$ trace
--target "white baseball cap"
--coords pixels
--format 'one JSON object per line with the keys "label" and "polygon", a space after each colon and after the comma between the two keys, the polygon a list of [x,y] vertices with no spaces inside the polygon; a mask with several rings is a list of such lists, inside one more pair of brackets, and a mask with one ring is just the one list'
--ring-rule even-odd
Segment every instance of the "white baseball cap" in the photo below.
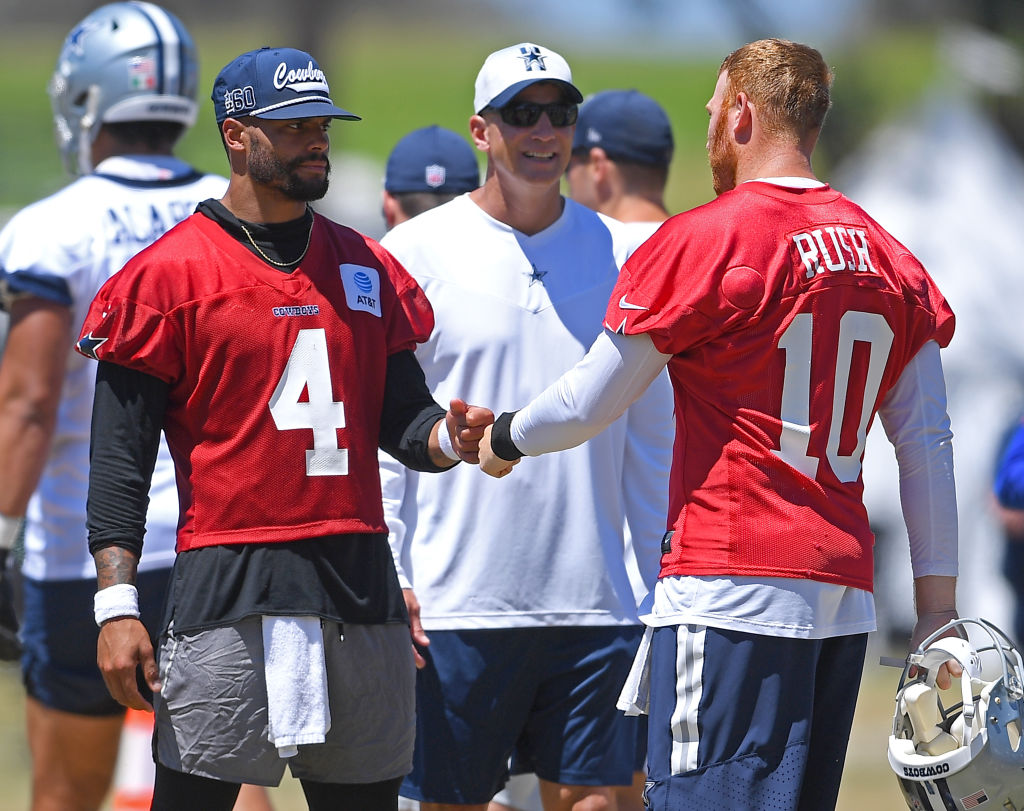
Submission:
{"label": "white baseball cap", "polygon": [[496,108],[502,107],[527,86],[540,81],[552,81],[562,85],[572,101],[579,103],[583,101],[583,96],[573,83],[569,65],[562,56],[544,47],[531,43],[521,43],[494,52],[487,57],[476,79],[475,85],[474,110],[478,113],[488,106]]}

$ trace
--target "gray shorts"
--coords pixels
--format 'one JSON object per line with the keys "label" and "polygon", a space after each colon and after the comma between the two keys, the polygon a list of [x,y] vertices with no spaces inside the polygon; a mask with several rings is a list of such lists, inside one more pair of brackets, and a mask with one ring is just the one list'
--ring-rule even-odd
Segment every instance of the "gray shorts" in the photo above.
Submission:
{"label": "gray shorts", "polygon": [[268,719],[261,618],[252,616],[234,625],[186,635],[168,635],[162,639],[159,657],[162,690],[156,697],[156,751],[159,763],[174,770],[232,782],[278,786],[287,764],[295,778],[331,783],[372,783],[403,776],[411,770],[415,729],[415,669],[408,627],[401,625],[344,625],[344,640],[339,639],[338,623],[322,622],[331,724],[324,743],[299,746],[297,755],[284,760],[268,739]]}

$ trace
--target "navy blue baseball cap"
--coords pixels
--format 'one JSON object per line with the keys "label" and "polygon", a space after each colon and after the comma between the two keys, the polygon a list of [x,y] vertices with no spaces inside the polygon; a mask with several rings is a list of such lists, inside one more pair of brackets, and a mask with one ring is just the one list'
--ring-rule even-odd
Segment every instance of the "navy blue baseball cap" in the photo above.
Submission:
{"label": "navy blue baseball cap", "polygon": [[573,151],[588,150],[593,147],[601,147],[610,158],[652,165],[665,166],[670,163],[674,150],[674,142],[669,118],[663,108],[654,100],[636,90],[607,90],[595,94],[584,101],[580,108],[573,143]]}
{"label": "navy blue baseball cap", "polygon": [[215,80],[212,94],[217,122],[245,116],[277,120],[317,117],[329,117],[348,120],[360,120],[359,116],[333,105],[325,75],[315,60],[308,54],[297,49],[264,47],[241,54],[221,70]]}
{"label": "navy blue baseball cap", "polygon": [[476,189],[479,185],[479,167],[473,150],[466,140],[454,132],[435,125],[409,132],[393,148],[387,161],[384,188],[390,193],[423,192],[461,194]]}

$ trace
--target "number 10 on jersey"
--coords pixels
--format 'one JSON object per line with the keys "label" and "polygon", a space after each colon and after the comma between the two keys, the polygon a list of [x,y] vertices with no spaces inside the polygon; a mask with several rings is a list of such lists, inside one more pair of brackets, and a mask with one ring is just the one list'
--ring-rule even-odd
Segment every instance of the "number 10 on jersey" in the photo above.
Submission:
{"label": "number 10 on jersey", "polygon": [[[848,310],[838,321],[838,346],[833,366],[833,395],[830,415],[815,415],[815,423],[828,426],[826,461],[839,482],[849,483],[856,481],[860,475],[867,431],[894,336],[892,330],[881,314]],[[781,336],[778,345],[786,354],[786,360],[781,409],[782,432],[779,449],[774,452],[784,461],[811,478],[817,478],[819,459],[809,453],[812,420],[811,407],[812,344],[814,321],[812,313],[798,313]],[[857,445],[850,454],[840,454],[839,446],[851,380],[854,345],[858,341],[869,344],[870,350],[856,433]]]}

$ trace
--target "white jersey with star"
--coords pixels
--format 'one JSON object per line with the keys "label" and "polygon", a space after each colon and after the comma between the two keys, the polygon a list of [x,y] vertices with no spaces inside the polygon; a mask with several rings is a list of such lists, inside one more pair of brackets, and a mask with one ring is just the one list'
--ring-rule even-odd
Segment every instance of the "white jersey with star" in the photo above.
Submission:
{"label": "white jersey with star", "polygon": [[[401,584],[416,591],[425,630],[575,625],[636,625],[636,600],[624,558],[623,527],[628,524],[647,588],[654,583],[667,516],[667,478],[673,432],[671,390],[662,376],[663,387],[655,386],[611,427],[580,448],[525,461],[508,477],[495,481],[466,463],[440,476],[416,475],[382,454],[385,512]],[[561,218],[541,232],[529,237],[486,215],[466,194],[396,227],[381,241],[420,283],[434,308],[436,327],[429,340],[415,350],[436,400],[444,406],[454,397],[491,408],[497,414],[523,406],[583,356],[601,330],[601,319],[618,275],[610,223],[568,199]]]}
{"label": "white jersey with star", "polygon": [[[213,175],[204,175],[172,157],[119,156],[100,162],[93,174],[80,178],[51,196],[26,207],[14,216],[0,234],[0,287],[6,300],[24,296],[43,298],[70,307],[72,315],[71,334],[77,336],[90,303],[99,287],[135,254],[193,212],[199,201],[224,194],[226,179]],[[63,388],[49,459],[26,511],[24,575],[36,580],[95,578],[95,566],[88,551],[85,521],[89,466],[89,443],[96,363],[73,351],[70,341]],[[144,550],[139,570],[169,567],[173,561],[178,508],[173,466],[162,441],[152,483]]]}

